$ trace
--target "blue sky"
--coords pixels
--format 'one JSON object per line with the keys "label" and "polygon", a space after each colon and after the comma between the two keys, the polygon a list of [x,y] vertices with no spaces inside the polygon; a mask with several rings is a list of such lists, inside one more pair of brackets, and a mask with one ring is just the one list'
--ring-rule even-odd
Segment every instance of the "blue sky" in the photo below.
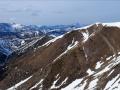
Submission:
{"label": "blue sky", "polygon": [[119,12],[120,6],[120,1],[118,0],[80,0],[1,0],[0,3],[0,22],[14,22],[24,24],[35,24],[46,25],[65,24],[69,24],[79,22],[83,24],[86,24],[98,22],[116,22],[120,21],[120,10]]}

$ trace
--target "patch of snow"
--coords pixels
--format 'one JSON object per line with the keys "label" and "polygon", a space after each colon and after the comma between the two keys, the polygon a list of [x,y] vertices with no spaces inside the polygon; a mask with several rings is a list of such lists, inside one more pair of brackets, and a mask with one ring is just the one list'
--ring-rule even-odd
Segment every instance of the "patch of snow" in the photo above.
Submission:
{"label": "patch of snow", "polygon": [[115,57],[109,62],[108,66],[107,66],[97,73],[96,72],[95,76],[98,76],[108,71],[112,68],[119,64],[120,62],[120,57],[119,55],[116,59]]}
{"label": "patch of snow", "polygon": [[76,41],[75,42],[68,46],[67,49],[68,50],[69,50],[76,46],[76,45],[80,42]]}
{"label": "patch of snow", "polygon": [[87,29],[95,24],[90,24],[92,25],[89,25],[82,27],[75,29],[76,30]]}
{"label": "patch of snow", "polygon": [[94,71],[91,71],[91,69],[89,69],[88,68],[87,73],[90,75],[94,74]]}
{"label": "patch of snow", "polygon": [[[59,39],[63,37],[63,35],[59,36],[51,40],[50,40],[41,46],[47,46],[53,42],[54,42]],[[39,49],[41,47],[40,45]]]}
{"label": "patch of snow", "polygon": [[76,46],[78,46],[76,45],[80,42],[77,41],[73,42],[74,39],[73,39],[71,44],[68,46],[66,51],[65,51],[57,57],[54,61],[54,62],[59,58],[65,54],[70,50]]}
{"label": "patch of snow", "polygon": [[120,80],[120,74],[117,75],[117,76],[110,81],[109,81],[105,87],[105,90],[116,90],[120,89],[120,82],[119,84]]}
{"label": "patch of snow", "polygon": [[20,50],[22,51],[18,53],[24,52],[27,48],[32,46],[41,39],[44,37],[42,37],[40,38],[37,39],[37,38],[34,40],[22,46],[20,46],[19,45],[18,50]]}
{"label": "patch of snow", "polygon": [[83,45],[83,49],[85,56],[86,60],[88,60],[88,57],[85,51],[85,47]]}
{"label": "patch of snow", "polygon": [[[77,79],[74,81],[66,87],[61,89],[62,90],[74,90],[75,86],[76,86],[81,83],[81,81],[84,79]],[[79,88],[78,90],[80,90]],[[82,89],[81,88],[81,90],[82,90]]]}
{"label": "patch of snow", "polygon": [[96,23],[82,27],[75,29],[76,30],[87,29],[92,26],[96,24],[96,25],[101,24],[104,26],[108,26],[115,27],[113,26],[118,27],[120,28],[120,22],[117,22],[105,23],[98,22]]}
{"label": "patch of snow", "polygon": [[[42,79],[32,87],[29,89],[31,90],[35,88],[42,83],[44,79]],[[42,87],[41,85],[40,87]]]}
{"label": "patch of snow", "polygon": [[120,28],[120,22],[114,22],[110,23],[101,23],[105,26],[115,27],[113,26],[118,27]]}
{"label": "patch of snow", "polygon": [[93,76],[98,76],[110,70],[110,68],[108,66],[106,67],[100,71],[96,74]]}
{"label": "patch of snow", "polygon": [[39,35],[39,31],[35,31],[35,36],[38,36]]}
{"label": "patch of snow", "polygon": [[51,89],[58,88],[64,84],[65,84],[68,79],[68,77],[64,79],[64,80],[61,84],[57,86],[55,85],[59,79],[59,78],[55,81],[54,82],[52,86],[51,85]]}
{"label": "patch of snow", "polygon": [[112,63],[108,66],[111,68],[119,64],[120,62],[120,56],[116,57],[118,58],[114,57],[110,63]]}
{"label": "patch of snow", "polygon": [[54,62],[65,54],[66,54],[67,50],[66,51],[59,55],[53,62]]}
{"label": "patch of snow", "polygon": [[23,37],[26,35],[23,33],[20,35]]}
{"label": "patch of snow", "polygon": [[25,43],[25,41],[23,39],[21,42],[21,45],[24,45]]}
{"label": "patch of snow", "polygon": [[53,35],[49,35],[55,38],[57,36]]}
{"label": "patch of snow", "polygon": [[107,75],[109,76],[113,73],[114,69]]}
{"label": "patch of snow", "polygon": [[120,52],[117,53],[120,55]]}
{"label": "patch of snow", "polygon": [[87,81],[83,81],[85,82],[78,87],[74,87],[74,89],[72,90],[84,90],[85,87],[87,83]]}
{"label": "patch of snow", "polygon": [[24,80],[23,80],[10,88],[6,89],[9,90],[16,90],[17,86],[18,87],[30,79],[32,76],[29,77]]}
{"label": "patch of snow", "polygon": [[109,56],[111,57],[106,58],[106,60],[110,60],[113,56]]}
{"label": "patch of snow", "polygon": [[22,27],[21,24],[13,24],[12,27],[17,29]]}
{"label": "patch of snow", "polygon": [[99,69],[101,67],[102,63],[98,62],[97,63],[95,69]]}
{"label": "patch of snow", "polygon": [[59,74],[57,74],[56,77],[57,79],[59,76]]}
{"label": "patch of snow", "polygon": [[84,42],[88,40],[89,36],[89,33],[87,32],[82,32],[82,34],[84,38]]}
{"label": "patch of snow", "polygon": [[91,81],[88,87],[88,90],[95,90],[95,86],[97,85],[98,79],[93,79],[95,80]]}

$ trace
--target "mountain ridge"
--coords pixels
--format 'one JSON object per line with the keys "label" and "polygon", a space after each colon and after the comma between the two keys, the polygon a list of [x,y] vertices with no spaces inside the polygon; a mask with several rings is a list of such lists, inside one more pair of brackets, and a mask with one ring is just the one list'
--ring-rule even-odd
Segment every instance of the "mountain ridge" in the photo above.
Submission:
{"label": "mountain ridge", "polygon": [[14,89],[19,90],[110,90],[115,89],[113,90],[118,90],[120,89],[119,85],[120,79],[120,74],[119,70],[120,68],[120,41],[119,37],[120,31],[120,23],[118,22],[116,23],[97,23],[83,28],[79,28],[75,30],[69,32],[63,35],[53,39],[39,46],[38,44],[38,48],[34,48],[19,57],[16,58],[14,62],[12,62],[8,65],[9,69],[4,73],[7,74],[0,82],[0,85],[1,89],[6,89],[10,90]]}

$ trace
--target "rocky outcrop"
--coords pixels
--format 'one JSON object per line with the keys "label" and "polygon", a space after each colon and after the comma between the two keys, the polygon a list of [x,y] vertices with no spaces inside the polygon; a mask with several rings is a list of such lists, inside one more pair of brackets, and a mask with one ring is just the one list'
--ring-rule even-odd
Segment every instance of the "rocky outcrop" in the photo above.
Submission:
{"label": "rocky outcrop", "polygon": [[118,25],[105,24],[97,23],[99,24],[94,24],[86,27],[77,29],[73,31],[69,32],[64,35],[60,36],[45,43],[41,44],[36,48],[32,48],[35,50],[31,50],[14,59],[8,66],[9,67],[7,71],[5,72],[6,76],[0,81],[0,89],[5,90],[5,89],[12,90],[14,89],[19,90],[75,90],[114,90],[112,89],[119,90],[120,88],[120,54],[120,37],[119,39],[120,31],[120,27],[119,29],[120,24]]}

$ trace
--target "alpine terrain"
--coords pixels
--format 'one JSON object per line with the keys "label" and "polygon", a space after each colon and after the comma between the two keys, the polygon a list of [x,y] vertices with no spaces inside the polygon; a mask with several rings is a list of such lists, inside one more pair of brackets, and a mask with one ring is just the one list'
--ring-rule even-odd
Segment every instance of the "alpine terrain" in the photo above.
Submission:
{"label": "alpine terrain", "polygon": [[[29,37],[29,34],[26,35],[27,38],[23,37],[25,32],[27,33],[26,29],[22,29],[19,33],[21,33],[22,37],[16,36],[15,31],[14,32],[12,37],[11,35],[11,38],[16,37],[17,39],[17,43],[19,39],[20,44],[17,48],[18,43],[14,44],[16,47],[11,48],[3,50],[6,52],[2,53],[2,49],[0,51],[0,59],[1,65],[0,65],[2,68],[0,78],[0,90],[120,90],[120,22],[115,22],[113,23],[96,23],[85,27],[79,28],[72,28],[72,30],[68,30],[64,33],[60,35],[54,35],[55,37],[54,39],[53,35],[49,35],[52,33],[46,34],[45,32],[39,31],[39,36],[37,31],[37,29],[35,33],[35,30],[33,36]],[[6,65],[5,63],[5,67],[2,62],[3,58],[7,55],[8,55]],[[1,45],[3,49],[3,46],[9,47],[8,45],[12,46],[10,45],[12,44],[1,44]],[[17,31],[19,30],[17,29],[13,29]],[[4,41],[0,42],[0,43],[4,43]],[[37,37],[35,37],[34,36],[36,36],[37,33]],[[31,37],[33,37],[35,38],[30,38]]]}

